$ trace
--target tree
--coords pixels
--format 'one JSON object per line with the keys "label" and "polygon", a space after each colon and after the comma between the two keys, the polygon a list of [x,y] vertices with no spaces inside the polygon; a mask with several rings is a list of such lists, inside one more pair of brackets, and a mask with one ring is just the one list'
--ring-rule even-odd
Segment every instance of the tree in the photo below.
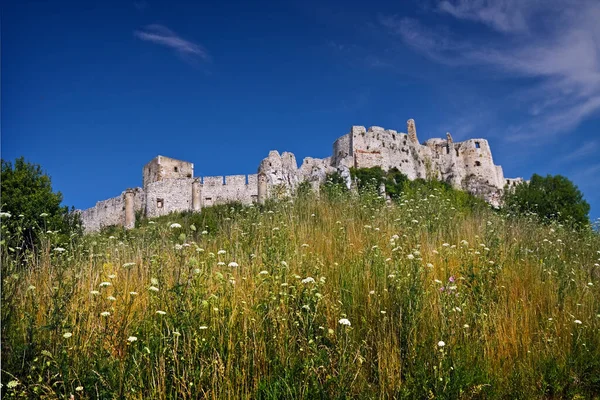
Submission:
{"label": "tree", "polygon": [[79,215],[65,206],[61,206],[62,196],[61,192],[53,192],[50,177],[36,164],[31,164],[22,157],[15,160],[14,166],[9,161],[1,160],[1,193],[0,208],[2,212],[3,235],[9,246],[14,246],[20,249],[33,248],[38,241],[40,232],[53,231],[68,235],[74,232],[80,232],[81,223]]}
{"label": "tree", "polygon": [[588,215],[590,208],[589,204],[584,200],[583,195],[579,190],[575,184],[565,177],[560,175],[549,175],[543,177],[534,173],[530,181],[516,186],[512,189],[505,190],[504,201],[504,206],[519,213],[523,213],[532,212],[547,220],[556,220],[562,222],[572,222],[577,224],[586,225],[590,224]]}

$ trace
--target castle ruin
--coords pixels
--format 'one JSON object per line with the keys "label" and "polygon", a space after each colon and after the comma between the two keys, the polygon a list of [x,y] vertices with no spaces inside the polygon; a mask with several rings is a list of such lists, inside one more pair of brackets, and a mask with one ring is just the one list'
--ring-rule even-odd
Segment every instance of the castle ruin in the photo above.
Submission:
{"label": "castle ruin", "polygon": [[245,204],[259,203],[276,194],[291,194],[300,183],[307,180],[316,191],[329,173],[338,172],[346,181],[347,187],[351,186],[350,168],[366,168],[378,166],[385,170],[396,168],[411,179],[423,178],[441,180],[484,199],[492,205],[498,205],[505,186],[513,186],[523,181],[522,178],[506,179],[501,166],[495,165],[488,142],[484,139],[471,139],[456,143],[448,132],[445,139],[435,138],[419,143],[414,119],[407,120],[407,134],[374,126],[367,129],[362,126],[352,126],[350,132],[334,141],[332,156],[322,159],[306,157],[299,168],[293,153],[272,151],[259,165],[257,174],[245,175],[194,177],[194,164],[158,155],[142,168],[143,186],[126,190],[119,196],[98,202],[94,207],[81,211],[85,232],[95,232],[106,226],[115,225],[134,228],[136,212],[150,218],[182,211],[200,211],[203,207],[235,201]]}

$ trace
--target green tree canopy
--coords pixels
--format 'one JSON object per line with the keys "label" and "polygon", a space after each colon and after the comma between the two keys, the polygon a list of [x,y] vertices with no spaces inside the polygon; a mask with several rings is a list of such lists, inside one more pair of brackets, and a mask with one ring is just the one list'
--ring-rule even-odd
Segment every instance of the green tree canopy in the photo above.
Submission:
{"label": "green tree canopy", "polygon": [[584,200],[583,195],[579,190],[576,185],[567,178],[560,175],[549,175],[543,177],[534,173],[529,183],[525,183],[515,186],[514,189],[505,191],[504,201],[505,207],[520,213],[534,212],[544,219],[565,222],[572,222],[577,224],[588,225],[590,220],[588,216],[590,208],[589,204]]}
{"label": "green tree canopy", "polygon": [[68,207],[61,205],[63,195],[59,192],[53,192],[50,178],[39,165],[30,163],[22,157],[15,160],[14,165],[10,161],[1,160],[1,210],[3,214],[2,223],[6,230],[2,229],[4,236],[9,235],[9,245],[21,247],[32,247],[37,240],[38,232],[47,230],[58,231],[64,234],[69,234],[79,229],[80,223],[79,216],[69,211]]}

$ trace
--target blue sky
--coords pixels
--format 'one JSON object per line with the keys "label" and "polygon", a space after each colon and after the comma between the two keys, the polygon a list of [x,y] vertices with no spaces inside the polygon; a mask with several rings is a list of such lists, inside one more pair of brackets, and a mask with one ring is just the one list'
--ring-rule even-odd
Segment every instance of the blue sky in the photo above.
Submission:
{"label": "blue sky", "polygon": [[196,176],[255,173],[259,163],[271,149],[294,152],[299,162],[305,156],[324,157],[330,155],[333,140],[349,131],[351,125],[380,126],[405,132],[407,119],[415,118],[420,141],[450,132],[456,141],[480,136],[490,141],[495,163],[503,166],[506,177],[563,174],[576,183],[592,206],[591,218],[600,218],[600,23],[600,3],[595,0],[483,0],[364,2],[291,1],[287,2],[173,1],[22,1],[2,3],[2,158],[10,160],[22,155],[41,166],[52,176],[53,187],[63,193],[65,204],[81,208],[92,207],[96,201],[116,196],[127,187],[141,186],[141,167],[158,154],[194,162]]}

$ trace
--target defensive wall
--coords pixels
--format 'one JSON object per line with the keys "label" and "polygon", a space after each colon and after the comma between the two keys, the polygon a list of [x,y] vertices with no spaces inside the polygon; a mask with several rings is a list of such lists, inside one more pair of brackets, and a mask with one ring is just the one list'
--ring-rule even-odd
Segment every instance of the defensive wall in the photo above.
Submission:
{"label": "defensive wall", "polygon": [[143,187],[125,190],[120,196],[99,202],[93,207],[81,212],[85,232],[97,231],[105,226],[120,225],[130,228],[135,225],[135,214],[140,212],[147,217],[155,217],[181,211],[199,211],[203,207],[235,201],[245,204],[260,203],[270,196],[292,193],[300,182],[308,181],[316,191],[329,173],[338,172],[345,180],[348,187],[352,185],[350,168],[366,168],[378,166],[385,170],[396,168],[410,179],[438,179],[483,198],[493,205],[499,205],[504,186],[512,187],[523,182],[523,178],[505,178],[501,166],[495,165],[488,141],[484,139],[470,139],[460,142],[454,142],[450,133],[446,133],[446,138],[432,138],[421,144],[418,139],[415,122],[411,118],[407,123],[407,133],[375,126],[367,128],[353,125],[348,133],[338,138],[333,144],[332,156],[324,158],[305,157],[299,168],[294,153],[273,151],[259,163],[258,174],[194,177],[194,164],[188,162],[158,155],[143,167],[142,174]]}

